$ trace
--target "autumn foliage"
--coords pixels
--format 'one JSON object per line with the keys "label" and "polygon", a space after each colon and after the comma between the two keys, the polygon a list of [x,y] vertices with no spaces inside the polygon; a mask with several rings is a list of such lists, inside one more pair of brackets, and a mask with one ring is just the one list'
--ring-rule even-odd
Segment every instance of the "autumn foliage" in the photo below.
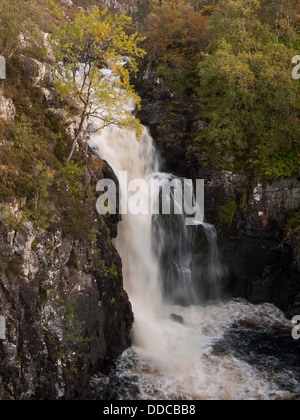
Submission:
{"label": "autumn foliage", "polygon": [[[52,44],[58,63],[64,62],[65,72],[60,73],[58,64],[57,79],[55,86],[62,100],[68,100],[69,105],[72,109],[72,101],[76,103],[80,120],[80,127],[75,137],[67,161],[71,159],[85,123],[93,118],[98,120],[97,129],[99,130],[113,123],[125,129],[136,130],[137,134],[141,133],[141,126],[126,104],[132,104],[132,106],[139,106],[140,98],[135,92],[130,82],[130,75],[138,71],[136,58],[142,58],[146,52],[137,45],[144,39],[138,37],[136,33],[130,35],[126,33],[125,26],[131,24],[131,18],[123,14],[116,16],[111,15],[107,9],[100,11],[98,6],[86,12],[82,11],[77,14],[73,21],[64,25],[53,35]],[[126,66],[123,60],[126,55]]]}
{"label": "autumn foliage", "polygon": [[183,65],[186,59],[195,59],[201,51],[205,42],[204,37],[205,30],[208,20],[207,16],[203,16],[202,11],[195,11],[192,5],[183,0],[162,1],[154,0],[151,6],[151,11],[144,23],[145,23],[145,34],[147,38],[146,44],[148,52],[153,58],[163,59],[167,62],[176,66]]}
{"label": "autumn foliage", "polygon": [[147,51],[147,56],[148,60],[156,70],[159,76],[161,76],[165,83],[176,91],[182,90],[192,84],[193,74],[207,43],[206,36],[206,28],[209,18],[202,10],[197,11],[191,3],[186,0],[153,0],[151,4],[149,13],[145,18],[140,26],[141,33],[146,36],[145,48]]}

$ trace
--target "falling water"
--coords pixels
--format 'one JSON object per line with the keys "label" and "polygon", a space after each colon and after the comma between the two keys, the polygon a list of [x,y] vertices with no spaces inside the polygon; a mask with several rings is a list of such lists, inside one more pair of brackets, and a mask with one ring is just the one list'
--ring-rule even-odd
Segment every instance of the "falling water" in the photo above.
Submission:
{"label": "falling water", "polygon": [[[119,227],[119,234],[116,242],[116,246],[122,258],[125,287],[129,295],[134,309],[135,321],[133,332],[135,343],[139,346],[146,349],[157,345],[161,346],[160,335],[165,333],[161,327],[162,320],[168,317],[166,303],[173,304],[190,305],[200,301],[201,277],[204,273],[206,277],[205,284],[211,284],[211,297],[217,297],[217,283],[220,279],[222,272],[221,264],[217,247],[217,235],[214,227],[207,224],[199,226],[186,226],[184,214],[172,214],[168,215],[123,215],[123,220]],[[127,195],[127,183],[134,179],[141,179],[149,181],[153,178],[162,180],[175,179],[181,187],[182,180],[173,176],[159,172],[159,157],[154,147],[152,138],[145,128],[142,142],[138,142],[134,133],[130,133],[113,126],[91,136],[90,145],[100,156],[109,162],[116,174],[122,171],[127,171],[128,175],[126,182],[120,179],[120,189],[121,195]],[[207,245],[206,260],[202,259],[203,267],[198,266],[193,251],[193,244],[196,232],[200,235],[199,228],[206,238]],[[174,201],[173,206],[180,205]]]}
{"label": "falling water", "polygon": [[[136,215],[126,214],[119,226],[119,233],[115,244],[123,262],[124,285],[132,303],[135,319],[133,330],[133,346],[119,360],[109,379],[100,376],[94,380],[96,398],[161,399],[233,399],[237,398],[252,399],[289,398],[300,390],[287,363],[280,364],[273,354],[259,355],[255,358],[248,337],[253,337],[256,344],[258,330],[266,339],[275,330],[283,334],[289,343],[291,324],[278,309],[271,305],[262,305],[255,307],[243,301],[222,302],[217,300],[220,296],[220,282],[224,273],[218,250],[216,229],[210,225],[186,226],[182,215]],[[128,180],[139,179],[163,178],[167,176],[159,172],[160,162],[149,133],[145,129],[143,140],[138,142],[134,134],[112,126],[90,136],[90,147],[102,158],[108,161],[117,175],[121,171],[128,171]],[[121,180],[120,191],[124,195],[128,187]],[[281,369],[265,369],[272,363]],[[212,301],[208,304],[203,303],[208,299]],[[283,388],[282,383],[289,385]]]}

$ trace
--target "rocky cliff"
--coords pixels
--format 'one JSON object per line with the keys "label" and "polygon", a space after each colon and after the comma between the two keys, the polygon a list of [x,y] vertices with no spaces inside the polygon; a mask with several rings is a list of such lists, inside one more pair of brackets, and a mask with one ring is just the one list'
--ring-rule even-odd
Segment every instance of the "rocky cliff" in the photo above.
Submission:
{"label": "rocky cliff", "polygon": [[200,169],[198,176],[206,179],[206,193],[207,215],[215,220],[218,225],[223,253],[229,274],[224,287],[226,292],[232,293],[236,296],[243,297],[253,303],[271,302],[285,311],[288,316],[293,316],[299,313],[300,271],[300,264],[298,252],[299,244],[298,240],[294,242],[286,234],[286,227],[289,211],[299,210],[300,182],[296,177],[283,179],[269,184],[264,178],[248,181],[245,175],[237,174],[227,171],[204,173]]}
{"label": "rocky cliff", "polygon": [[[95,210],[96,198],[95,191],[96,183],[103,177],[116,179],[108,164],[93,156],[86,157],[86,132],[80,142],[84,157],[77,155],[75,164],[66,171],[64,159],[78,125],[78,117],[67,116],[54,97],[53,87],[49,81],[49,68],[32,59],[20,56],[8,62],[7,82],[1,82],[0,99],[1,156],[0,175],[0,399],[83,399],[90,375],[123,352],[130,344],[130,331],[133,321],[131,305],[123,288],[121,260],[112,243],[117,234],[118,217],[98,217]],[[245,298],[253,302],[272,302],[285,310],[288,315],[299,314],[300,306],[299,256],[297,239],[285,233],[288,210],[296,210],[299,206],[300,181],[295,177],[272,182],[264,179],[213,167],[207,159],[204,152],[195,146],[196,135],[205,129],[207,122],[193,97],[178,98],[168,89],[164,88],[151,67],[146,65],[136,84],[143,99],[139,116],[144,124],[149,127],[164,160],[164,170],[188,178],[204,178],[206,191],[206,215],[208,221],[217,225],[224,259],[229,272],[223,284],[224,293]],[[102,4],[135,16],[138,4],[147,2],[103,0]],[[64,0],[67,9],[82,7],[81,1]],[[84,166],[83,181],[80,172]]]}
{"label": "rocky cliff", "polygon": [[[56,97],[52,77],[52,64],[54,59],[45,33],[46,64],[30,56],[16,55],[7,61],[7,79],[0,82],[0,251],[0,399],[10,400],[81,399],[86,398],[86,386],[92,374],[120,355],[131,344],[130,333],[133,322],[132,308],[123,286],[122,263],[112,241],[117,235],[119,216],[99,216],[96,211],[96,185],[101,178],[111,178],[117,183],[115,175],[107,163],[87,152],[87,123],[79,140],[76,159],[68,166],[65,161],[73,137],[78,129],[79,119],[75,112],[67,115],[61,100]],[[77,11],[82,2],[65,1],[66,14]],[[104,2],[119,11],[118,2]]]}
{"label": "rocky cliff", "polygon": [[[130,344],[129,334],[133,321],[132,309],[122,283],[122,266],[120,258],[111,242],[117,233],[118,217],[102,218],[98,217],[98,232],[92,242],[82,239],[75,240],[70,236],[64,237],[61,230],[51,232],[38,228],[28,221],[22,219],[22,201],[13,204],[1,206],[0,224],[0,317],[2,321],[0,339],[0,399],[69,399],[84,398],[85,386],[95,369],[101,369],[104,363],[120,355]],[[87,186],[95,186],[101,177],[113,177],[112,172],[106,163],[95,157],[91,157],[85,175]],[[95,218],[97,213],[91,208]]]}

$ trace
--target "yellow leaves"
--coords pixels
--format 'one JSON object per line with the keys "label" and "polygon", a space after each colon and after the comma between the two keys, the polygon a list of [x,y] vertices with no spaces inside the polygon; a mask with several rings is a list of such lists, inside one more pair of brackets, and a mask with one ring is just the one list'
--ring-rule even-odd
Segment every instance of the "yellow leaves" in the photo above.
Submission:
{"label": "yellow leaves", "polygon": [[44,162],[39,162],[36,167],[37,172],[41,177],[41,175],[46,179],[49,184],[51,184],[53,180],[55,175],[55,171],[50,169]]}
{"label": "yellow leaves", "polygon": [[47,176],[48,180],[52,182],[53,179],[55,174],[55,171],[48,171],[46,174],[46,178]]}
{"label": "yellow leaves", "polygon": [[[58,74],[58,80],[56,84],[57,91],[62,98],[67,98],[71,108],[75,104],[81,118],[97,118],[100,122],[100,128],[112,124],[116,124],[127,129],[134,130],[141,136],[141,125],[132,114],[131,109],[140,106],[140,98],[134,91],[130,83],[130,75],[138,70],[136,58],[144,57],[145,52],[138,44],[145,39],[138,36],[138,33],[127,34],[125,27],[131,24],[132,19],[124,14],[112,16],[107,10],[101,11],[97,7],[86,12],[82,11],[75,17],[73,22],[67,24],[56,33],[54,41],[57,57],[65,63],[66,75]],[[123,57],[127,57],[125,66]]]}

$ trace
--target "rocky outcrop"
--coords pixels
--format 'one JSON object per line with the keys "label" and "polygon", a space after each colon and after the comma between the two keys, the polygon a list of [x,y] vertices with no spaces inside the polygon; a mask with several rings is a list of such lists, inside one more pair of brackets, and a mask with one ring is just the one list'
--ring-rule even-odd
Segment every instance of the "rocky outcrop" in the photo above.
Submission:
{"label": "rocky outcrop", "polygon": [[[86,386],[91,374],[102,366],[105,361],[115,358],[131,344],[129,335],[133,320],[132,310],[126,293],[123,288],[121,260],[112,243],[112,239],[117,233],[118,215],[105,218],[95,215],[98,221],[98,227],[90,241],[83,239],[75,240],[71,237],[63,237],[61,230],[51,231],[41,230],[25,219],[22,210],[23,203],[19,201],[9,205],[1,205],[0,230],[0,392],[0,398],[21,400],[36,399],[79,399],[84,398]],[[86,184],[95,186],[101,176],[114,177],[113,172],[100,158],[92,157],[86,173]]]}
{"label": "rocky outcrop", "polygon": [[139,73],[137,79],[132,80],[141,98],[141,110],[136,114],[142,123],[148,128],[156,143],[156,147],[161,154],[162,160],[163,170],[170,173],[183,177],[191,179],[197,177],[197,173],[202,165],[199,162],[199,149],[196,154],[194,151],[194,141],[199,131],[204,129],[207,123],[199,117],[200,110],[195,97],[179,96],[163,85],[157,76],[154,69],[154,65],[146,62],[144,70]]}
{"label": "rocky outcrop", "polygon": [[0,90],[0,118],[3,119],[8,122],[13,122],[15,117],[16,110],[12,100],[5,97],[1,89]]}
{"label": "rocky outcrop", "polygon": [[144,125],[148,126],[162,155],[163,170],[186,178],[205,179],[205,213],[207,221],[217,226],[227,272],[223,287],[224,293],[245,298],[254,303],[273,302],[290,316],[300,313],[300,266],[295,249],[300,244],[292,246],[285,241],[284,229],[287,211],[299,209],[300,181],[296,178],[280,180],[269,185],[266,179],[254,179],[242,173],[234,173],[228,170],[213,170],[207,158],[195,144],[195,138],[207,125],[195,103],[188,98],[183,98],[179,103],[169,90],[163,89],[149,65],[140,76],[136,85],[142,97],[142,109],[138,115]]}
{"label": "rocky outcrop", "polygon": [[205,207],[207,220],[217,225],[227,273],[223,287],[224,293],[238,297],[242,297],[253,303],[259,303],[268,302],[273,303],[285,311],[289,317],[300,313],[300,263],[295,251],[285,239],[284,228],[288,211],[299,209],[300,182],[296,177],[277,181],[269,185],[263,178],[255,181],[249,180],[244,174],[238,174],[228,171],[217,171],[204,167],[197,171],[197,178],[205,178]]}
{"label": "rocky outcrop", "polygon": [[125,1],[115,0],[100,0],[100,4],[105,7],[107,7],[116,11],[119,13],[127,13],[129,16],[134,14],[138,12],[137,1],[135,0],[129,0]]}

